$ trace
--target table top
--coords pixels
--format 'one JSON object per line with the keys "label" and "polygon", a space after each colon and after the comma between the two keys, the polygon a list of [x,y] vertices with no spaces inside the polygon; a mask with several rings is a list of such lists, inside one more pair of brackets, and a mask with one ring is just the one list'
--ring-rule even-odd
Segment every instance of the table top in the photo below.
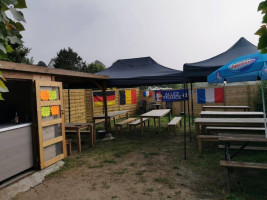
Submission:
{"label": "table top", "polygon": [[254,115],[258,116],[262,116],[265,114],[262,112],[233,112],[235,111],[231,112],[217,111],[201,111],[200,115],[215,115],[219,116],[217,115],[224,116],[231,115],[231,116],[235,115],[236,116],[251,116],[253,115],[256,116]]}
{"label": "table top", "polygon": [[93,123],[65,123],[65,129],[68,130],[75,130],[88,127],[89,126],[93,126]]}
{"label": "table top", "polygon": [[248,106],[203,106],[203,108],[227,108],[232,109],[237,108],[244,109],[248,108],[247,109],[251,108]]}
{"label": "table top", "polygon": [[219,136],[219,141],[229,142],[233,141],[234,142],[266,142],[267,144],[267,138],[265,138],[265,135],[261,134],[262,135],[256,134],[234,134],[220,133]]}
{"label": "table top", "polygon": [[[129,110],[124,110],[122,111],[118,111],[108,112],[108,117],[114,117],[122,114],[126,114],[128,111]],[[105,118],[105,114],[101,114],[103,115],[95,116],[93,117],[96,119],[101,119]]]}
{"label": "table top", "polygon": [[148,112],[141,115],[139,116],[142,117],[162,117],[169,113],[170,111],[170,109],[161,109],[157,110],[152,110]]}
{"label": "table top", "polygon": [[264,118],[197,118],[196,120],[195,118],[195,123],[209,123],[207,124],[217,123],[234,124],[238,123],[251,124],[264,124]]}

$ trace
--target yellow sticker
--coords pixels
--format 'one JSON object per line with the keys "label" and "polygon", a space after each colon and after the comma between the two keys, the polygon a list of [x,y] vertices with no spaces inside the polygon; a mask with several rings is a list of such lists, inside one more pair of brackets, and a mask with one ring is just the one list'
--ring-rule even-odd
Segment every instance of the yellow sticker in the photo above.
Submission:
{"label": "yellow sticker", "polygon": [[41,109],[42,117],[46,117],[50,116],[51,111],[50,113],[50,107],[42,107]]}
{"label": "yellow sticker", "polygon": [[57,91],[55,90],[51,90],[53,91],[49,91],[49,92],[50,95],[49,100],[56,100],[57,98]]}

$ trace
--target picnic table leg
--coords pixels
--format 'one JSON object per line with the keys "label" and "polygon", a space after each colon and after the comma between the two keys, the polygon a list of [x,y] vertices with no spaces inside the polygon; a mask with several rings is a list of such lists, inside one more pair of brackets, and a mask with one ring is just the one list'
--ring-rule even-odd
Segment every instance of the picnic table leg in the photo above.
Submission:
{"label": "picnic table leg", "polygon": [[142,121],[143,123],[143,118],[141,116],[140,118],[140,122],[141,130],[141,134],[143,134],[143,124]]}
{"label": "picnic table leg", "polygon": [[[229,152],[230,144],[231,143],[227,142],[225,144],[225,160],[230,161],[231,159]],[[228,186],[228,190],[231,191],[231,168],[229,167],[227,167],[227,172]]]}
{"label": "picnic table leg", "polygon": [[154,117],[154,126],[156,126],[156,122]]}
{"label": "picnic table leg", "polygon": [[169,115],[169,123],[171,120],[171,113],[170,111],[168,117]]}
{"label": "picnic table leg", "polygon": [[196,139],[199,134],[199,124],[195,123],[195,131]]}
{"label": "picnic table leg", "polygon": [[93,126],[89,126],[90,132],[91,133],[90,136],[90,146],[93,147],[94,145],[94,135]]}
{"label": "picnic table leg", "polygon": [[77,132],[77,141],[78,151],[80,154],[81,150],[81,141],[80,130],[78,127]]}
{"label": "picnic table leg", "polygon": [[[110,132],[111,130],[111,118],[108,118],[109,130]],[[107,133],[106,132],[106,134],[107,134]]]}
{"label": "picnic table leg", "polygon": [[160,135],[161,123],[160,124],[161,120],[160,119],[162,118],[158,118],[158,124],[159,122],[158,127],[158,132]]}
{"label": "picnic table leg", "polygon": [[96,127],[95,118],[93,116],[93,120],[94,132],[94,143],[96,140]]}

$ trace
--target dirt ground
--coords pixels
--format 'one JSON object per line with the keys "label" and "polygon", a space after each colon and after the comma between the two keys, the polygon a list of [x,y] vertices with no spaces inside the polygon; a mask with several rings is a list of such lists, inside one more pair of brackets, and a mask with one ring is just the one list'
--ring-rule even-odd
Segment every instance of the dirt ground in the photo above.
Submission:
{"label": "dirt ground", "polygon": [[[197,151],[196,141],[188,142],[187,151],[188,161],[184,161],[183,131],[181,127],[177,136],[167,134],[167,128],[164,129],[160,135],[155,134],[155,128],[147,128],[146,132],[142,135],[138,132],[134,134],[127,131],[120,135],[113,133],[116,139],[109,141],[98,141],[94,148],[89,148],[87,138],[82,138],[86,143],[82,144],[83,148],[82,153],[79,154],[75,152],[77,147],[73,146],[73,155],[65,159],[65,164],[63,168],[47,177],[44,182],[26,192],[17,195],[13,200],[34,200],[38,199],[45,200],[105,200],[109,199],[122,200],[132,199],[145,200],[149,199],[158,200],[172,199],[183,200],[193,200],[230,199],[234,200],[239,198],[229,195],[227,188],[226,170],[219,166],[219,160],[223,159],[223,150],[218,150],[217,144],[205,153],[206,147],[203,154],[199,155]],[[235,180],[233,182],[239,184],[237,187],[242,188],[241,181]],[[236,175],[241,178],[244,175]],[[75,146],[75,137],[73,141]]]}

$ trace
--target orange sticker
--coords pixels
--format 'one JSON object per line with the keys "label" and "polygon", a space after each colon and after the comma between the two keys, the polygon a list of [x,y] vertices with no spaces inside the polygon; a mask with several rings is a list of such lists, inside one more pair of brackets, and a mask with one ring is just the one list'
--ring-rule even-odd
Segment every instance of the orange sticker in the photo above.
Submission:
{"label": "orange sticker", "polygon": [[49,91],[45,90],[41,90],[40,92],[40,96],[42,101],[48,101],[50,97],[50,95]]}
{"label": "orange sticker", "polygon": [[51,112],[53,116],[58,115],[59,115],[59,106],[51,106]]}

